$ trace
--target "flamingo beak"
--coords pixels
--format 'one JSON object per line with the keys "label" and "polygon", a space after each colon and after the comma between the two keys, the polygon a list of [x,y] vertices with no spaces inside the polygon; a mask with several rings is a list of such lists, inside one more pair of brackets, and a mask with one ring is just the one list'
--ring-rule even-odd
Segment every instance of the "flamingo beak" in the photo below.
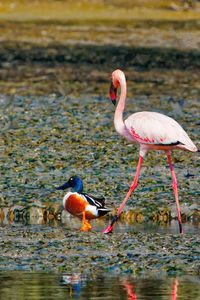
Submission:
{"label": "flamingo beak", "polygon": [[117,93],[117,89],[112,82],[110,88],[109,92],[110,98],[113,104],[116,105],[116,99]]}
{"label": "flamingo beak", "polygon": [[69,183],[68,182],[64,183],[64,184],[60,186],[55,188],[57,190],[64,190],[70,187]]}

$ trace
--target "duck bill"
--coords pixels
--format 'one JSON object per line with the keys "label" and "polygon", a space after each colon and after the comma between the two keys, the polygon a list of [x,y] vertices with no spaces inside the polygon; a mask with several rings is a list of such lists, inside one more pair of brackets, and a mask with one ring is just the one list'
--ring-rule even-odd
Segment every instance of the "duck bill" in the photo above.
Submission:
{"label": "duck bill", "polygon": [[64,182],[64,184],[60,186],[55,188],[57,190],[64,190],[70,187],[67,181],[65,184]]}
{"label": "duck bill", "polygon": [[116,105],[117,90],[117,88],[113,85],[115,84],[111,83],[109,93],[110,98],[113,104]]}

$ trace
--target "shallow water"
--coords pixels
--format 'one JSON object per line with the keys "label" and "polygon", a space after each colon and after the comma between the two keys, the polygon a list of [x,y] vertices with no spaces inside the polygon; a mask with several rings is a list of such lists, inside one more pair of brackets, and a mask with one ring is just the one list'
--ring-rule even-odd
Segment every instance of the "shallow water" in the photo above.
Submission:
{"label": "shallow water", "polygon": [[[150,233],[169,234],[175,234],[179,232],[178,223],[174,221],[167,224],[161,224],[153,222],[133,223],[131,224],[127,222],[119,222],[115,225],[114,232],[119,233],[123,233],[127,232],[131,233],[140,232]],[[73,220],[70,220],[66,223],[61,224],[60,222],[54,221],[49,223],[48,226],[55,227],[59,228],[61,226],[62,228],[66,228],[72,230],[79,230],[81,226],[81,222]],[[183,224],[183,227],[184,233],[195,234],[199,233],[199,229],[200,225],[199,223],[194,224],[189,222]],[[104,229],[105,229],[108,224],[108,222],[103,222],[97,223],[93,222],[92,225],[92,232],[100,232]],[[1,222],[0,227],[4,228],[8,228],[8,226],[19,228],[19,227],[23,228],[23,226],[28,224],[21,224],[18,222],[13,222],[11,223],[2,223]],[[38,226],[38,230],[44,225],[46,224],[41,224],[39,225]],[[31,225],[35,225],[37,224],[32,224],[28,223]]]}
{"label": "shallow water", "polygon": [[33,272],[29,273],[25,272],[0,272],[0,292],[2,299],[25,299],[29,300],[36,299],[92,299],[101,300],[116,299],[123,300],[127,299],[132,300],[137,299],[144,300],[161,299],[165,300],[188,299],[200,299],[200,278],[190,276],[181,278],[159,277],[140,278],[140,279],[129,276],[109,276],[105,274],[91,275],[77,273],[71,274],[39,273]]}
{"label": "shallow water", "polygon": [[[59,227],[65,228],[69,230],[79,230],[81,226],[81,220],[75,217],[71,216],[68,212],[64,211],[62,207],[58,205],[58,206],[53,205],[50,207],[46,207],[47,211],[42,211],[40,207],[31,206],[27,207],[18,206],[10,207],[4,207],[0,208],[0,227],[5,228],[13,227],[22,228],[26,226],[36,225],[39,229],[41,225],[60,228]],[[179,232],[178,220],[174,219],[170,219],[168,214],[164,220],[162,217],[162,221],[154,221],[147,218],[143,216],[137,219],[130,219],[126,217],[121,218],[116,224],[113,230],[118,233],[123,233],[127,232],[131,233],[140,232],[148,233],[171,234],[175,234]],[[183,227],[184,233],[195,234],[199,232],[200,226],[200,222],[199,218],[188,218],[188,220],[183,222]],[[102,232],[111,221],[114,215],[114,211],[111,217],[104,217],[96,220],[92,220],[91,223],[93,232]],[[132,215],[134,212],[130,210],[127,214],[132,212]]]}

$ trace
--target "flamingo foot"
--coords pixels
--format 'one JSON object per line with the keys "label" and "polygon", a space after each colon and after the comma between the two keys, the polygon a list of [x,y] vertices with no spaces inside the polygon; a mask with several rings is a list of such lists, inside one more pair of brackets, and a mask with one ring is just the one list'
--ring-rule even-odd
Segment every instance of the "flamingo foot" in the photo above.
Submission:
{"label": "flamingo foot", "polygon": [[116,215],[113,219],[111,223],[107,228],[102,231],[102,233],[108,234],[106,233],[112,233],[114,226],[116,223],[119,217],[119,215]]}
{"label": "flamingo foot", "polygon": [[85,220],[83,223],[83,224],[80,230],[86,232],[90,230],[91,230],[92,227],[89,221]]}
{"label": "flamingo foot", "polygon": [[182,222],[179,221],[179,230],[180,234],[183,234],[183,231]]}
{"label": "flamingo foot", "polygon": [[113,230],[113,226],[109,225],[107,228],[102,231],[102,233],[106,234],[111,233],[112,233]]}

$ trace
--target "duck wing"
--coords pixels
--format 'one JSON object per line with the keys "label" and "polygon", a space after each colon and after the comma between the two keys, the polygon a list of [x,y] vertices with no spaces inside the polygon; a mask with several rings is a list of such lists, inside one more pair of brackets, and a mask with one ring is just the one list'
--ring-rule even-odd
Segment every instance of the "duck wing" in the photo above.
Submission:
{"label": "duck wing", "polygon": [[89,196],[88,194],[84,193],[81,194],[86,198],[86,199],[90,205],[93,205],[97,207],[98,208],[103,208],[105,204],[105,198],[103,197],[99,198],[97,197]]}

